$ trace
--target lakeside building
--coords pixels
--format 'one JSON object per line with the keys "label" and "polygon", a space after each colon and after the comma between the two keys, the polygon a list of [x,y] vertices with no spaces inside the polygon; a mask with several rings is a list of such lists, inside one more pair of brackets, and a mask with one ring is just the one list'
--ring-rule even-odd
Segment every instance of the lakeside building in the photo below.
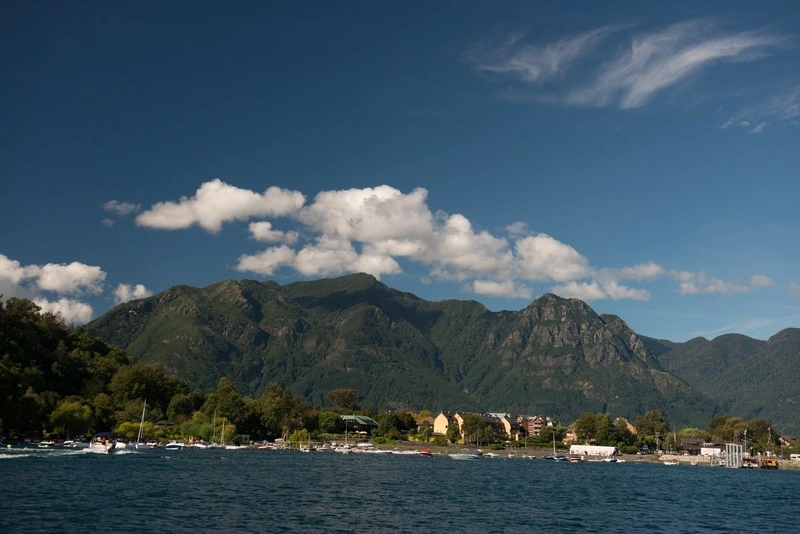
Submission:
{"label": "lakeside building", "polygon": [[[545,426],[555,426],[553,419],[539,415],[535,416],[511,415],[504,413],[492,413],[486,414],[474,413],[489,427],[493,430],[503,439],[509,441],[519,441],[530,435],[538,435]],[[462,429],[465,415],[472,412],[457,413],[441,412],[433,419],[433,435],[445,436],[452,425],[456,425],[462,439],[464,438]]]}
{"label": "lakeside building", "polygon": [[378,422],[368,416],[352,414],[354,415],[341,415],[340,417],[345,423],[347,431],[357,433],[371,434],[373,429],[378,428]]}

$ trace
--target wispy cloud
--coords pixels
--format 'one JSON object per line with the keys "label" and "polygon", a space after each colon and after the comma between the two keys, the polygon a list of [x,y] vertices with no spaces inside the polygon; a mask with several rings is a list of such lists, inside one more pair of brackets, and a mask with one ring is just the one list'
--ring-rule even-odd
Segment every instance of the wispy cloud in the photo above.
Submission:
{"label": "wispy cloud", "polygon": [[789,124],[800,127],[800,85],[789,90],[776,94],[756,105],[748,107],[730,117],[727,121],[720,125],[720,129],[725,129],[736,127],[747,129],[753,133],[761,133],[771,122]]}
{"label": "wispy cloud", "polygon": [[132,203],[122,202],[115,200],[111,200],[103,204],[103,209],[108,212],[121,216],[123,216],[138,212],[141,208],[141,205]]}
{"label": "wispy cloud", "polygon": [[524,33],[516,33],[502,40],[488,39],[475,44],[468,49],[463,58],[477,70],[509,75],[528,83],[543,83],[563,76],[566,72],[578,59],[592,51],[605,37],[619,30],[622,26],[607,26],[549,43],[537,46],[524,43]]}
{"label": "wispy cloud", "polygon": [[[523,35],[516,34],[503,41],[484,41],[473,46],[464,56],[476,69],[513,77],[536,89],[533,99],[582,106],[633,108],[643,106],[657,95],[718,63],[753,61],[764,57],[776,49],[790,46],[787,38],[760,31],[725,33],[709,20],[693,20],[675,24],[663,29],[631,36],[629,45],[621,49],[603,45],[609,36],[622,30],[623,26],[607,26],[548,44],[532,45],[523,43]],[[557,93],[546,91],[545,84],[563,80],[565,84]],[[512,89],[505,92],[521,99],[518,92]],[[599,57],[605,59],[594,63],[588,61]],[[581,62],[578,69],[578,59],[587,59]]]}

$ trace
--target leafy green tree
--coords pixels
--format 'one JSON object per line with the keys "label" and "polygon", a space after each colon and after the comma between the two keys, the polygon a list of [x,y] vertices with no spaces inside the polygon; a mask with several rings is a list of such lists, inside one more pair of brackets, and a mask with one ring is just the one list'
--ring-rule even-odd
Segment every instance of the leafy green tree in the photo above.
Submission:
{"label": "leafy green tree", "polygon": [[92,416],[92,411],[90,407],[73,398],[63,400],[50,415],[50,422],[53,429],[58,430],[66,436],[87,434],[91,426]]}
{"label": "leafy green tree", "polygon": [[172,397],[167,408],[167,416],[168,420],[178,423],[183,423],[191,418],[196,409],[195,401],[189,394],[179,393]]}
{"label": "leafy green tree", "polygon": [[460,440],[461,436],[460,429],[458,424],[454,422],[448,426],[445,436],[449,443],[455,444]]}
{"label": "leafy green tree", "polygon": [[290,434],[289,439],[290,442],[299,444],[302,443],[306,443],[309,439],[309,432],[305,429],[296,429]]}
{"label": "leafy green tree", "polygon": [[637,417],[635,421],[635,426],[640,437],[654,437],[659,436],[662,438],[668,434],[670,426],[668,421],[663,418],[659,410],[651,410],[642,415]]}
{"label": "leafy green tree", "polygon": [[327,412],[320,412],[319,417],[319,429],[321,433],[336,434],[344,432],[344,425],[340,416],[334,412],[325,411]]}
{"label": "leafy green tree", "polygon": [[574,431],[578,440],[586,444],[594,443],[597,437],[598,429],[598,416],[603,414],[597,414],[589,412],[585,412],[575,421]]}
{"label": "leafy green tree", "polygon": [[491,435],[488,428],[488,424],[477,414],[470,413],[463,416],[462,430],[465,444],[470,443],[474,443],[478,444],[487,442]]}

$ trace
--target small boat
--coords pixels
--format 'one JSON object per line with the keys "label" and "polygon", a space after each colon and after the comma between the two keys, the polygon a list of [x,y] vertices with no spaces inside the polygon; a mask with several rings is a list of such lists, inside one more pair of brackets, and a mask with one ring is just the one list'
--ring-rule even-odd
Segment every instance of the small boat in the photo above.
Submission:
{"label": "small boat", "polygon": [[88,443],[81,441],[67,440],[61,445],[65,448],[81,449],[86,448],[88,447]]}
{"label": "small boat", "polygon": [[668,460],[663,462],[665,464],[663,465],[667,465],[671,466],[674,465],[679,465],[679,462],[675,460]]}
{"label": "small boat", "polygon": [[419,451],[419,455],[427,457],[432,457],[433,455],[434,454],[430,451],[431,450],[426,448]]}
{"label": "small boat", "polygon": [[89,443],[88,447],[84,450],[87,452],[101,454],[110,454],[116,451],[116,447],[117,443],[114,434],[110,432],[101,432],[94,435]]}
{"label": "small boat", "polygon": [[185,446],[185,442],[171,441],[165,447],[166,450],[182,450]]}
{"label": "small boat", "polygon": [[473,453],[461,453],[449,454],[449,457],[454,460],[475,460],[483,458],[481,451],[476,451]]}
{"label": "small boat", "polygon": [[45,441],[41,441],[38,443],[38,447],[41,448],[51,448],[56,446],[56,443],[53,441],[47,440]]}

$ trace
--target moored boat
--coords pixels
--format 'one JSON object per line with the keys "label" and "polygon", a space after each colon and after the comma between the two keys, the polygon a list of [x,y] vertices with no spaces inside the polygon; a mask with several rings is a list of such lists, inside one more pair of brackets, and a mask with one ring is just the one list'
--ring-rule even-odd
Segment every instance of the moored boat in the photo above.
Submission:
{"label": "moored boat", "polygon": [[449,458],[456,460],[474,460],[481,459],[483,455],[480,451],[476,451],[473,453],[459,453],[449,454]]}

